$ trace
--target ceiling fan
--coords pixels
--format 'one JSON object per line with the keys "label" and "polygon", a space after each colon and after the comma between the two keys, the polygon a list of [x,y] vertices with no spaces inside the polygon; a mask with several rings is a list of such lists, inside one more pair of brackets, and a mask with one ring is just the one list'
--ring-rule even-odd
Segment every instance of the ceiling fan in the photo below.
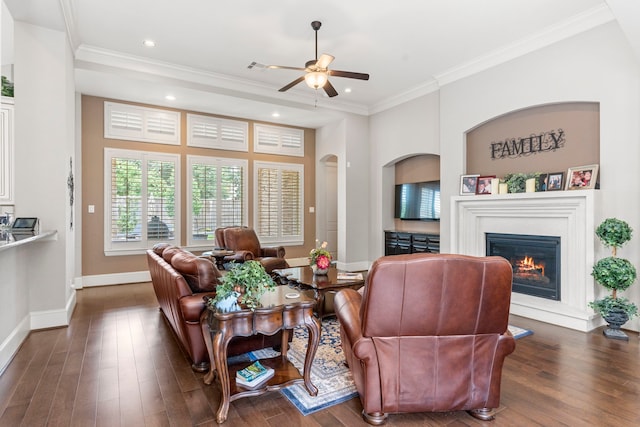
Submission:
{"label": "ceiling fan", "polygon": [[324,53],[318,59],[318,31],[321,26],[321,22],[317,21],[312,21],[311,26],[315,32],[315,59],[307,61],[304,68],[300,67],[296,67],[273,65],[265,65],[253,62],[247,67],[250,69],[254,68],[282,69],[306,71],[304,75],[296,79],[280,89],[280,93],[288,90],[304,80],[309,87],[315,89],[323,88],[326,93],[330,98],[338,95],[338,93],[332,84],[328,80],[329,76],[342,77],[363,80],[369,80],[369,74],[334,70],[329,70],[328,67],[335,58],[331,55]]}

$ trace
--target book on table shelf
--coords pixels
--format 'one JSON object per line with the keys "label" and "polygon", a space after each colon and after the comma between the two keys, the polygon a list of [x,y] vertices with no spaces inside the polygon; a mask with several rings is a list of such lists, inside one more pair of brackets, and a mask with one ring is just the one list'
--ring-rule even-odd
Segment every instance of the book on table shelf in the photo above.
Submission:
{"label": "book on table shelf", "polygon": [[343,272],[339,272],[337,275],[337,279],[340,280],[363,280],[363,276],[362,273]]}
{"label": "book on table shelf", "polygon": [[237,371],[236,376],[236,383],[245,387],[251,388],[256,387],[262,384],[275,375],[274,369],[263,366],[259,361],[255,362],[242,370]]}

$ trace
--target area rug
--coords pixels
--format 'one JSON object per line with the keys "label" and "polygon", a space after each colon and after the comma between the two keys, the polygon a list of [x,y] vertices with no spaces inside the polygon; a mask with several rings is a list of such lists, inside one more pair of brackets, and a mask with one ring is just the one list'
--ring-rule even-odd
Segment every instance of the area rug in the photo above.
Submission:
{"label": "area rug", "polygon": [[[335,318],[323,320],[319,345],[312,365],[311,374],[312,383],[318,388],[318,395],[314,397],[309,395],[303,384],[297,384],[286,388],[280,391],[304,416],[351,399],[358,396],[351,372],[345,364],[340,340],[339,323]],[[306,328],[296,328],[290,347],[287,353],[288,358],[299,371],[303,371],[304,361],[308,339]],[[251,358],[274,357],[277,353],[269,349],[265,349],[251,353]]]}
{"label": "area rug", "polygon": [[533,334],[533,331],[518,327],[517,326],[509,325],[508,328],[511,333],[514,337],[515,339],[519,339]]}
{"label": "area rug", "polygon": [[[358,396],[351,372],[345,364],[340,341],[339,323],[335,318],[323,319],[320,341],[312,366],[311,377],[313,383],[319,390],[317,397],[310,396],[302,384],[297,384],[286,388],[280,391],[304,416],[346,401]],[[302,373],[308,337],[306,328],[296,328],[287,356],[297,369]],[[264,349],[249,353],[249,358],[253,360],[263,358],[275,357],[279,354],[271,349]],[[532,331],[514,326],[509,325],[509,329],[516,340],[532,334]]]}

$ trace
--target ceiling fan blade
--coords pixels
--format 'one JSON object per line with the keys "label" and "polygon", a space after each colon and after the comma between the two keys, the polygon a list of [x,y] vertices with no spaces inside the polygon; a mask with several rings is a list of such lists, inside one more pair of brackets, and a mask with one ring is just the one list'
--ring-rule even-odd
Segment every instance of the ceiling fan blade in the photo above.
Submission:
{"label": "ceiling fan blade", "polygon": [[291,70],[304,71],[307,69],[300,67],[281,66],[277,65],[267,65],[266,68],[271,69],[282,69]]}
{"label": "ceiling fan blade", "polygon": [[256,68],[269,69],[284,69],[300,71],[305,71],[306,69],[305,68],[297,67],[282,66],[276,65],[266,65],[253,61],[246,67],[250,69]]}
{"label": "ceiling fan blade", "polygon": [[279,90],[280,92],[284,92],[288,90],[304,80],[304,76],[302,76],[288,84],[280,89]]}
{"label": "ceiling fan blade", "polygon": [[318,60],[316,62],[316,67],[320,69],[326,69],[329,65],[335,58],[334,56],[327,54],[322,54]]}
{"label": "ceiling fan blade", "polygon": [[338,95],[338,93],[332,84],[328,81],[327,81],[323,87],[326,93],[329,97],[334,97]]}
{"label": "ceiling fan blade", "polygon": [[344,71],[332,70],[327,70],[328,74],[332,76],[350,78],[364,80],[369,80],[369,74]]}

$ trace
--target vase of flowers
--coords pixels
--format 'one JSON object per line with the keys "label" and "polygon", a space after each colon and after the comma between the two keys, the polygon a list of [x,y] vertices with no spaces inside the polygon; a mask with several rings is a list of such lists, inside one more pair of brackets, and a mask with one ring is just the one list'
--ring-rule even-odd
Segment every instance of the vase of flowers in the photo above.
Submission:
{"label": "vase of flowers", "polygon": [[326,241],[322,242],[322,244],[318,246],[316,240],[316,247],[310,251],[310,266],[312,269],[314,274],[319,275],[326,275],[330,266],[332,258],[330,252],[326,249],[327,245]]}

